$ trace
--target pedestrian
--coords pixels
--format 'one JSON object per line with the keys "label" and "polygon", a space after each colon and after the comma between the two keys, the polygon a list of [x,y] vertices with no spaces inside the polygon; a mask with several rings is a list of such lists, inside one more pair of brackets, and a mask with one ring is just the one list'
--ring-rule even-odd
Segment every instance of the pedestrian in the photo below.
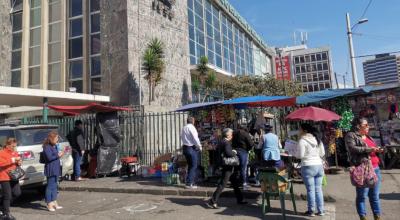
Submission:
{"label": "pedestrian", "polygon": [[[216,209],[218,208],[218,201],[221,194],[223,190],[227,185],[229,181],[231,181],[234,191],[236,198],[238,204],[248,204],[244,200],[240,188],[240,178],[236,178],[240,175],[240,166],[222,166],[222,175],[217,187],[211,198],[205,203],[208,207]],[[232,147],[231,143],[233,134],[233,130],[229,128],[224,129],[222,134],[223,140],[219,143],[218,148],[222,153],[224,157],[234,157],[237,153]]]}
{"label": "pedestrian", "polygon": [[53,131],[48,134],[48,136],[43,145],[43,150],[45,159],[45,163],[44,174],[47,179],[47,183],[45,195],[45,202],[46,200],[48,210],[52,212],[56,211],[58,209],[62,209],[62,207],[58,205],[57,201],[58,187],[58,178],[60,175],[60,158],[64,155],[64,151],[57,151],[56,146],[58,140],[58,136],[57,132]]}
{"label": "pedestrian", "polygon": [[243,186],[245,189],[249,187],[247,179],[248,171],[248,167],[249,151],[253,149],[255,145],[246,128],[239,124],[238,129],[234,131],[233,136],[232,143],[232,147],[237,151],[240,162],[240,170]]}
{"label": "pedestrian", "polygon": [[298,156],[301,160],[301,174],[306,187],[307,193],[307,205],[308,209],[305,213],[305,215],[310,216],[315,216],[315,205],[316,203],[317,215],[322,216],[324,215],[324,200],[322,188],[322,182],[324,174],[323,162],[322,158],[324,157],[325,153],[324,146],[316,130],[313,126],[309,124],[304,123],[300,125],[300,139],[298,144],[299,146],[299,154]]}
{"label": "pedestrian", "polygon": [[282,147],[278,136],[272,132],[272,126],[268,124],[264,124],[264,129],[265,133],[260,140],[259,146],[260,144],[262,151],[262,158],[263,160],[261,164],[265,165],[267,167],[272,167],[281,168],[283,167],[283,163],[281,159],[280,152],[280,150]]}
{"label": "pedestrian", "polygon": [[2,214],[0,217],[0,219],[9,220],[14,220],[15,218],[10,213],[10,205],[15,199],[21,195],[21,191],[19,181],[12,181],[8,173],[13,170],[22,165],[22,161],[17,151],[16,152],[17,140],[14,138],[7,138],[7,139],[3,148],[0,152],[0,180],[2,195],[2,206],[1,208]]}
{"label": "pedestrian", "polygon": [[81,120],[76,120],[74,129],[70,131],[70,132],[67,136],[68,141],[69,141],[72,148],[73,166],[73,177],[72,179],[76,181],[80,181],[82,180],[81,175],[81,166],[82,156],[84,153],[84,142],[85,138],[83,130],[83,124]]}
{"label": "pedestrian", "polygon": [[373,139],[368,135],[369,127],[367,119],[363,118],[355,118],[353,121],[352,131],[348,133],[345,137],[345,142],[348,153],[350,165],[353,166],[357,166],[366,161],[370,160],[376,174],[378,178],[378,182],[376,184],[373,188],[363,187],[356,187],[356,206],[358,214],[361,220],[365,220],[367,214],[365,201],[367,197],[368,197],[375,220],[379,220],[381,215],[381,211],[380,200],[379,198],[381,181],[382,180],[381,173],[379,167],[380,160],[376,153],[381,153],[384,151],[377,146]]}
{"label": "pedestrian", "polygon": [[198,133],[195,127],[195,121],[194,117],[187,117],[187,125],[184,126],[181,132],[181,138],[183,145],[183,153],[186,159],[188,166],[188,170],[186,178],[186,188],[191,189],[197,189],[197,186],[195,180],[197,177],[197,171],[199,160],[199,155],[202,149],[201,143],[198,136]]}

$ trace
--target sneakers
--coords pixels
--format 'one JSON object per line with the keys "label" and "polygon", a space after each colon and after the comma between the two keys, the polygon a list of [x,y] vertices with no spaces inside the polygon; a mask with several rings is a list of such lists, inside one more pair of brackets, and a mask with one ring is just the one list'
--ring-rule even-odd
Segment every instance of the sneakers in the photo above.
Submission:
{"label": "sneakers", "polygon": [[304,213],[305,216],[314,217],[315,217],[315,216],[314,212],[313,212],[308,211]]}
{"label": "sneakers", "polygon": [[368,219],[364,216],[360,216],[360,220],[366,220]]}
{"label": "sneakers", "polygon": [[381,220],[380,216],[376,215],[374,215],[374,220]]}
{"label": "sneakers", "polygon": [[209,200],[205,203],[207,207],[211,208],[212,209],[218,209],[218,205],[215,203],[210,199],[211,200]]}
{"label": "sneakers", "polygon": [[198,186],[197,186],[193,184],[189,185],[185,185],[185,188],[188,189],[198,189]]}
{"label": "sneakers", "polygon": [[325,213],[323,212],[318,212],[317,215],[320,216],[325,216]]}
{"label": "sneakers", "polygon": [[4,220],[16,220],[16,218],[10,214],[3,214],[2,216],[1,214],[1,219]]}
{"label": "sneakers", "polygon": [[246,190],[250,189],[250,186],[246,183],[243,184],[243,189]]}

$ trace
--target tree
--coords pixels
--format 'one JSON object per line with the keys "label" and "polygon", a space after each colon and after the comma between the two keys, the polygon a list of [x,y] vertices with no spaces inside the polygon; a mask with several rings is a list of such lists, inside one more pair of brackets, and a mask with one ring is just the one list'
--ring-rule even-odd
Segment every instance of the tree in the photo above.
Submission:
{"label": "tree", "polygon": [[201,84],[204,86],[205,80],[208,75],[208,74],[210,70],[208,66],[208,57],[205,56],[201,56],[198,64],[197,65],[197,71],[199,72],[199,76]]}
{"label": "tree", "polygon": [[158,39],[154,37],[148,44],[143,56],[143,68],[146,72],[145,78],[148,82],[149,86],[149,105],[155,100],[154,95],[154,91],[156,86],[161,82],[162,78],[162,74],[165,69],[164,54],[164,46],[162,42]]}
{"label": "tree", "polygon": [[300,85],[292,81],[285,81],[286,95],[285,93],[282,82],[269,75],[264,76],[240,76],[234,77],[229,79],[224,82],[224,94],[227,99],[245,96],[267,95],[271,95],[273,96],[278,95],[297,96],[303,93]]}
{"label": "tree", "polygon": [[197,97],[198,101],[200,101],[200,94],[201,86],[200,82],[197,78],[193,78],[192,81],[191,85],[192,87],[192,91]]}
{"label": "tree", "polygon": [[216,84],[216,75],[215,71],[211,71],[209,72],[204,84],[205,90],[205,94],[204,98],[202,102],[205,102],[206,98],[210,95],[211,91],[215,88]]}

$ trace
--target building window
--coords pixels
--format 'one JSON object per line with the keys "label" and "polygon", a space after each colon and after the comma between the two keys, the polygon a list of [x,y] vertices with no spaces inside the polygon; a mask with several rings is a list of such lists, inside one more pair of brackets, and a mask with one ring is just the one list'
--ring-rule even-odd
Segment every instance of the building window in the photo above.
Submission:
{"label": "building window", "polygon": [[325,53],[322,53],[322,60],[327,60],[327,52],[323,52]]}
{"label": "building window", "polygon": [[40,89],[40,73],[41,71],[40,66],[41,58],[40,60],[41,54],[41,0],[30,0],[30,29],[29,52],[29,68],[28,87],[33,88]]}
{"label": "building window", "polygon": [[312,62],[316,61],[316,55],[315,54],[311,54],[313,55],[309,55],[311,56],[311,60]]}
{"label": "building window", "polygon": [[23,1],[21,0],[13,0],[12,2],[11,0],[12,6],[12,12],[11,16],[12,28],[12,46],[11,51],[12,49],[11,56],[11,86],[14,87],[20,87],[21,85],[21,60],[22,38],[22,14],[23,16],[22,5]]}
{"label": "building window", "polygon": [[69,23],[68,46],[68,62],[69,86],[75,88],[76,92],[83,93],[83,31],[83,4],[82,0],[70,0],[68,6],[69,16],[68,25]]}
{"label": "building window", "polygon": [[53,0],[49,2],[49,15],[48,26],[49,30],[48,51],[48,90],[61,90],[61,57],[62,53],[61,46],[61,29],[62,23],[61,16],[61,0]]}
{"label": "building window", "polygon": [[317,61],[321,61],[322,59],[321,53],[317,53],[319,54],[316,54],[316,57]]}
{"label": "building window", "polygon": [[90,0],[90,94],[101,94],[101,50],[100,27],[100,0]]}

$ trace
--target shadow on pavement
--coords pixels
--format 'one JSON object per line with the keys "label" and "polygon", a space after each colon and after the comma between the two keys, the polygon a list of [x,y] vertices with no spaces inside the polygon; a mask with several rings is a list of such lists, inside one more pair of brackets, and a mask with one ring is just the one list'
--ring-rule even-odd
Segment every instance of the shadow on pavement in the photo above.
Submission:
{"label": "shadow on pavement", "polygon": [[26,208],[38,210],[47,210],[46,206],[44,206],[42,202],[44,198],[44,194],[40,193],[34,190],[23,190],[21,196],[11,205],[13,206],[22,208]]}
{"label": "shadow on pavement", "polygon": [[384,200],[400,200],[400,193],[383,193],[385,194],[380,194],[380,198]]}
{"label": "shadow on pavement", "polygon": [[[242,216],[251,217],[262,218],[262,211],[260,205],[252,202],[255,200],[250,200],[248,205],[238,205],[234,202],[229,202],[222,200],[219,205],[221,211],[214,213],[218,215],[235,216]],[[184,206],[198,206],[206,209],[215,210],[208,208],[205,204],[208,199],[194,198],[178,198],[165,198],[173,203]],[[281,209],[272,207],[270,212],[265,216],[265,219],[271,219],[271,217],[275,217],[279,219],[281,218]],[[286,214],[288,219],[297,220],[306,220],[307,218],[300,216],[295,216],[294,211],[290,210],[286,210]]]}

